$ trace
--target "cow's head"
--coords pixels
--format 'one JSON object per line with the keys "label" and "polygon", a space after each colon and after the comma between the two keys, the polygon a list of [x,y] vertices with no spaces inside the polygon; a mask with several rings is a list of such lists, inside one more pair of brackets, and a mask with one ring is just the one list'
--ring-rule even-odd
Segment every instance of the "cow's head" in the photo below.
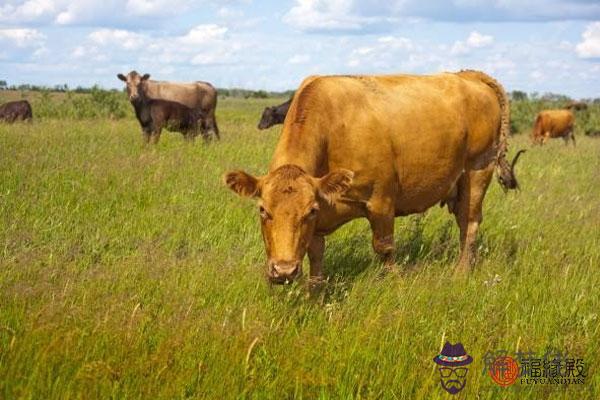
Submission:
{"label": "cow's head", "polygon": [[261,130],[266,129],[274,125],[275,123],[275,119],[276,107],[274,106],[272,107],[266,107],[263,112],[261,119],[258,125],[258,129]]}
{"label": "cow's head", "polygon": [[117,76],[118,78],[126,83],[127,90],[128,96],[130,101],[134,101],[139,99],[142,94],[143,96],[145,83],[150,77],[149,73],[142,76],[137,73],[137,71],[130,71],[126,76],[120,73]]}
{"label": "cow's head", "polygon": [[267,255],[267,276],[272,283],[290,282],[302,274],[302,262],[315,231],[321,209],[334,201],[339,196],[348,190],[352,181],[353,173],[347,170],[334,171],[321,178],[312,177],[299,167],[294,165],[284,165],[262,177],[255,177],[242,171],[234,171],[225,175],[225,184],[232,190],[242,196],[257,198],[262,233]]}

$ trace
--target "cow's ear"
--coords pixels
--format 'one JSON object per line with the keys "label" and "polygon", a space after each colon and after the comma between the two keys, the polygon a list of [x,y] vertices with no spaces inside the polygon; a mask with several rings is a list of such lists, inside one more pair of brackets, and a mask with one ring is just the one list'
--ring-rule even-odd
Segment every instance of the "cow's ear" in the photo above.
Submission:
{"label": "cow's ear", "polygon": [[150,74],[147,74],[147,73],[143,75],[141,79],[143,81],[148,80],[150,78]]}
{"label": "cow's ear", "polygon": [[118,79],[119,79],[125,82],[127,81],[127,79],[123,74],[119,73],[120,74],[117,74]]}
{"label": "cow's ear", "polygon": [[338,197],[346,192],[351,186],[353,180],[354,174],[352,171],[341,169],[332,172],[317,180],[317,186],[319,195],[326,200],[331,203]]}
{"label": "cow's ear", "polygon": [[228,172],[224,177],[224,181],[226,186],[230,189],[236,193],[241,196],[250,197],[260,197],[260,187],[261,179],[253,176],[243,171],[239,171]]}

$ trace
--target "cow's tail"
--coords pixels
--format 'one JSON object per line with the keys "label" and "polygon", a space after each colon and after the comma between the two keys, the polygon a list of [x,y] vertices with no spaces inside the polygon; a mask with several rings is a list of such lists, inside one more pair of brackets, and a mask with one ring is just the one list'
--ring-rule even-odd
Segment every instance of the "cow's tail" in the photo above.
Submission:
{"label": "cow's tail", "polygon": [[516,189],[519,187],[514,171],[514,166],[519,156],[524,151],[520,151],[514,158],[512,163],[508,162],[506,155],[508,148],[508,138],[510,134],[510,104],[508,96],[501,84],[497,80],[482,72],[478,71],[466,70],[459,73],[475,78],[492,88],[496,95],[498,100],[501,112],[499,135],[497,144],[496,161],[496,171],[498,180],[505,192],[511,189]]}

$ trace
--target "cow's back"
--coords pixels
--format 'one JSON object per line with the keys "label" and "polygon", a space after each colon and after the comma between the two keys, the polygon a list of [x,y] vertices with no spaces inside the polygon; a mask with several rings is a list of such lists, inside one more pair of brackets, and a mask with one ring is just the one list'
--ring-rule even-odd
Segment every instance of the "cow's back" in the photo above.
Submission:
{"label": "cow's back", "polygon": [[[399,213],[416,212],[427,208],[444,196],[468,164],[492,160],[496,155],[493,144],[498,140],[500,120],[500,108],[497,96],[489,86],[474,77],[462,77],[457,74],[441,74],[430,76],[396,75],[392,76],[341,76],[308,78],[295,95],[271,164],[271,170],[285,164],[296,164],[319,176],[331,170],[345,168],[355,172],[355,187],[360,191],[367,191],[378,185],[384,185],[404,208]],[[313,172],[311,165],[320,165]]]}
{"label": "cow's back", "polygon": [[441,74],[430,76],[396,75],[392,76],[348,76],[310,77],[302,84],[290,107],[276,153],[282,153],[284,159],[288,148],[308,135],[319,136],[320,143],[329,143],[332,151],[331,156],[347,158],[344,152],[349,152],[350,157],[359,157],[364,153],[381,152],[386,148],[397,153],[413,146],[424,148],[430,146],[443,147],[453,141],[462,142],[468,139],[468,145],[473,154],[484,150],[494,138],[489,135],[499,123],[499,107],[497,99],[489,87],[479,81],[465,79],[455,74]]}
{"label": "cow's back", "polygon": [[149,80],[146,86],[147,95],[151,98],[156,99],[160,99],[177,102],[183,104],[188,107],[205,111],[212,109],[216,106],[216,91],[212,85],[206,82],[193,82],[189,83],[177,82],[155,81]]}

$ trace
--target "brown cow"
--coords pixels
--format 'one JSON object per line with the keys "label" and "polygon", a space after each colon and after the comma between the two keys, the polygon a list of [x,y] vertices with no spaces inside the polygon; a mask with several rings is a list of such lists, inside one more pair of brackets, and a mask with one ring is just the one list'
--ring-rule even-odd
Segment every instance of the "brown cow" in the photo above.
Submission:
{"label": "brown cow", "polygon": [[310,262],[310,283],[322,280],[322,266],[326,236],[350,220],[363,217],[369,220],[373,234],[373,248],[389,266],[394,260],[394,217],[423,212],[437,203],[444,202],[455,216],[460,229],[460,256],[456,272],[465,273],[474,259],[475,238],[482,216],[482,203],[495,169],[504,188],[515,189],[518,185],[512,169],[505,157],[509,132],[509,102],[503,87],[492,78],[476,70],[427,76],[402,75],[384,76],[327,76],[306,78],[295,95],[267,174],[258,178],[242,171],[229,172],[224,178],[226,185],[237,194],[258,199],[261,228],[268,260],[267,275],[272,283],[291,281],[301,274],[302,261],[307,251]]}
{"label": "brown cow", "polygon": [[555,110],[544,110],[538,113],[534,125],[532,133],[532,139],[533,143],[543,145],[551,138],[557,138],[562,137],[566,145],[571,138],[574,147],[576,143],[574,135],[575,116],[572,111],[564,109],[557,109]]}
{"label": "brown cow", "polygon": [[[163,128],[183,133],[186,140],[192,140],[199,134],[199,128],[198,124],[202,116],[198,114],[199,110],[190,108],[183,104],[166,100],[149,98],[145,92],[144,83],[149,77],[145,74],[140,80],[137,86],[132,86],[128,85],[128,92],[131,104],[133,105],[137,118],[142,128],[144,140],[148,143],[158,143]],[[207,140],[207,134],[202,130],[202,134]]]}
{"label": "brown cow", "polygon": [[12,123],[16,121],[32,121],[32,110],[31,106],[29,102],[25,100],[21,100],[19,101],[13,101],[5,103],[0,106],[0,120],[5,122]]}
{"label": "brown cow", "polygon": [[[119,74],[116,76],[121,80],[126,82],[131,101],[131,95],[135,96],[138,85],[142,82],[144,90],[148,97],[152,99],[159,99],[177,102],[195,110],[204,117],[201,123],[202,129],[206,131],[212,131],[216,138],[220,139],[219,131],[215,114],[217,102],[217,91],[210,83],[200,81],[189,83],[170,82],[149,80],[150,75],[146,74],[142,76],[135,71],[131,71],[127,75]],[[143,76],[148,78],[142,80]]]}

